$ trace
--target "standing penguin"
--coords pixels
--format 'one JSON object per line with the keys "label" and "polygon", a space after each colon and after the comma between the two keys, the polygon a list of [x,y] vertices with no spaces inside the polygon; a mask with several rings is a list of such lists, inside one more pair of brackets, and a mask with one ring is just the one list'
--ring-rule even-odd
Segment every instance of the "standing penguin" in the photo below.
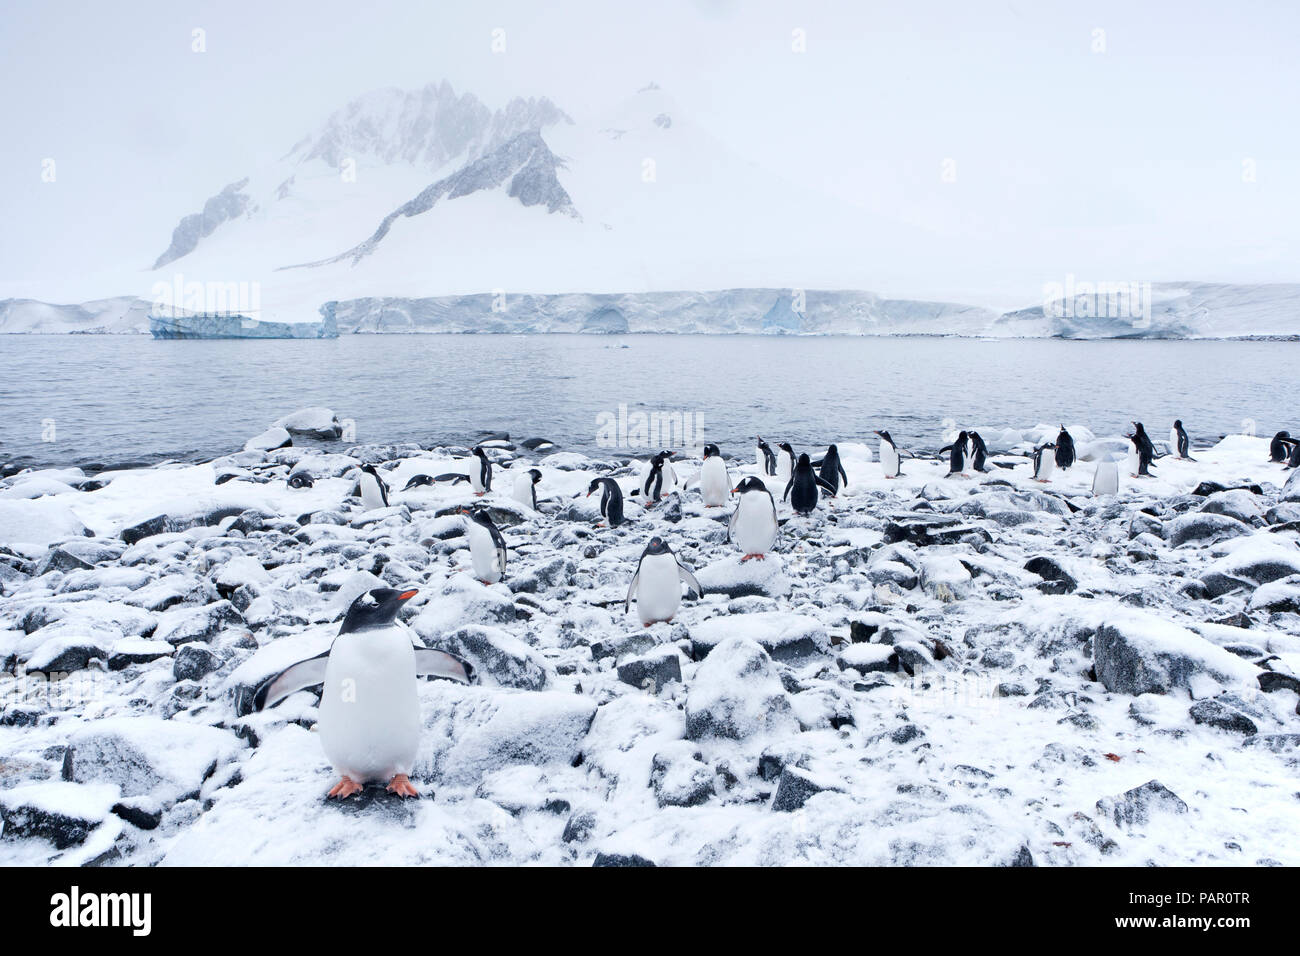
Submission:
{"label": "standing penguin", "polygon": [[1141,422],[1133,422],[1134,430],[1134,436],[1144,451],[1146,456],[1150,461],[1154,461],[1157,456],[1154,445]]}
{"label": "standing penguin", "polygon": [[358,483],[363,506],[367,510],[374,510],[389,507],[388,489],[383,479],[372,464],[362,464]]}
{"label": "standing penguin", "polygon": [[716,444],[706,444],[704,448],[704,459],[700,470],[699,481],[703,502],[706,507],[720,507],[726,503],[730,494],[730,483],[726,465]]}
{"label": "standing penguin", "polygon": [[491,489],[492,475],[492,464],[485,451],[481,446],[475,446],[472,450],[473,455],[479,459],[478,463],[470,470],[469,477],[472,488],[477,496],[482,496]]}
{"label": "standing penguin", "polygon": [[1075,444],[1072,437],[1062,424],[1055,445],[1055,464],[1063,470],[1070,468],[1076,460],[1076,453]]}
{"label": "standing penguin", "polygon": [[835,490],[815,473],[809,456],[805,453],[799,455],[794,472],[783,493],[783,503],[788,497],[794,511],[799,514],[808,515],[816,508],[819,496],[818,485],[822,486],[826,491],[833,495]]}
{"label": "standing penguin", "polygon": [[514,478],[512,493],[514,499],[520,503],[530,507],[535,511],[537,510],[536,485],[541,480],[542,474],[538,469],[534,468],[521,472]]}
{"label": "standing penguin", "polygon": [[754,559],[762,560],[775,543],[779,529],[775,503],[771,493],[759,478],[751,476],[742,480],[735,490],[740,496],[736,510],[732,513],[728,526],[728,540],[736,545],[743,552],[742,563]]}
{"label": "standing penguin", "polygon": [[403,797],[419,796],[408,778],[417,756],[421,724],[417,680],[420,676],[440,677],[468,684],[472,679],[472,668],[457,657],[435,649],[415,647],[410,632],[395,619],[400,609],[418,591],[377,588],[358,596],[349,607],[335,640],[327,652],[296,664],[265,681],[254,694],[253,705],[258,712],[303,689],[323,684],[318,723],[319,737],[326,755],[341,779],[328,793],[328,797],[345,798],[360,791],[367,782],[386,782],[388,790]]}
{"label": "standing penguin", "polygon": [[1035,448],[1032,456],[1034,473],[1034,480],[1045,483],[1050,481],[1055,462],[1055,456],[1043,453],[1047,450],[1055,447],[1051,442]]}
{"label": "standing penguin", "polygon": [[965,430],[959,432],[953,443],[940,449],[939,455],[949,451],[950,469],[946,477],[957,475],[965,477],[964,472],[966,449],[969,437]]}
{"label": "standing penguin", "polygon": [[646,507],[652,506],[662,498],[671,495],[677,488],[676,475],[671,463],[672,452],[664,450],[651,457],[641,476],[638,489],[646,500]]}
{"label": "standing penguin", "polygon": [[1148,440],[1144,440],[1146,434],[1135,433],[1128,436],[1132,445],[1128,457],[1128,466],[1131,477],[1152,477],[1149,470],[1152,459],[1152,455]]}
{"label": "standing penguin", "polygon": [[776,472],[776,457],[769,444],[758,435],[756,460],[761,473],[766,476],[773,476]]}
{"label": "standing penguin", "polygon": [[847,476],[840,461],[836,444],[831,444],[828,448],[826,455],[818,462],[814,463],[820,470],[821,483],[832,489],[831,495],[838,494],[840,483],[847,489]]}
{"label": "standing penguin", "polygon": [[502,579],[507,566],[507,547],[503,536],[485,509],[476,507],[475,509],[462,508],[461,512],[475,576],[486,585],[494,584]]}
{"label": "standing penguin", "polygon": [[1117,494],[1119,489],[1119,472],[1117,463],[1112,460],[1104,459],[1098,461],[1092,485],[1092,494],[1096,496]]}
{"label": "standing penguin", "polygon": [[879,458],[884,476],[888,479],[893,479],[901,476],[901,457],[893,440],[888,431],[876,430],[875,434],[879,437]]}
{"label": "standing penguin", "polygon": [[681,601],[681,583],[686,583],[697,599],[704,594],[692,571],[680,563],[670,547],[660,537],[656,536],[650,540],[639,561],[637,570],[632,578],[625,601],[625,614],[629,610],[631,600],[636,596],[639,616],[644,626],[648,627],[653,623],[671,621],[679,609]]}
{"label": "standing penguin", "polygon": [[971,464],[972,470],[982,473],[986,473],[987,448],[984,441],[977,431],[971,431],[968,435],[971,451]]}
{"label": "standing penguin", "polygon": [[1289,453],[1287,444],[1287,440],[1290,438],[1288,430],[1278,431],[1270,443],[1270,462],[1282,462],[1286,461]]}
{"label": "standing penguin", "polygon": [[1190,456],[1190,440],[1181,420],[1179,419],[1174,422],[1170,432],[1170,449],[1177,458],[1192,461],[1197,461]]}
{"label": "standing penguin", "polygon": [[593,479],[590,483],[587,498],[599,488],[603,489],[600,501],[600,513],[607,521],[611,528],[616,527],[623,522],[623,499],[622,492],[616,481],[611,478],[606,477]]}
{"label": "standing penguin", "polygon": [[781,442],[778,446],[778,450],[776,458],[776,468],[774,476],[777,480],[778,486],[788,483],[793,475],[795,459],[794,450],[789,442]]}

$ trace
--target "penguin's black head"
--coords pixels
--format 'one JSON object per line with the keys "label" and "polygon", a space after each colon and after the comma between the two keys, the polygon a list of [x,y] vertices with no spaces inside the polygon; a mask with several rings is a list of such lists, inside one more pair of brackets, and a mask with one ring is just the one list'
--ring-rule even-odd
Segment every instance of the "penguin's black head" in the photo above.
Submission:
{"label": "penguin's black head", "polygon": [[588,497],[595,492],[601,487],[603,480],[602,478],[594,478],[589,483],[587,495]]}
{"label": "penguin's black head", "polygon": [[765,485],[758,477],[750,476],[743,479],[732,492],[743,493],[754,491],[761,492],[767,492]]}
{"label": "penguin's black head", "polygon": [[705,458],[716,455],[720,456],[720,448],[715,444],[705,444],[703,452]]}
{"label": "penguin's black head", "polygon": [[664,540],[658,536],[652,537],[646,548],[646,554],[657,555],[670,553],[670,549]]}
{"label": "penguin's black head", "polygon": [[800,453],[797,463],[797,467],[802,468],[811,468],[811,461],[809,455],[806,453]]}
{"label": "penguin's black head", "polygon": [[491,518],[486,509],[480,506],[476,506],[472,508],[468,507],[462,507],[459,512],[469,519],[488,528],[492,526]]}
{"label": "penguin's black head", "polygon": [[542,479],[542,474],[539,469],[533,468],[527,472],[531,475],[533,484],[537,484]]}
{"label": "penguin's black head", "polygon": [[472,450],[472,454],[482,459],[486,459],[486,453],[484,449],[480,446],[475,446]]}
{"label": "penguin's black head", "polygon": [[366,472],[377,477],[379,476],[374,465],[368,463],[361,466],[361,471]]}
{"label": "penguin's black head", "polygon": [[419,592],[415,589],[400,590],[389,588],[377,588],[368,591],[357,597],[350,606],[342,623],[339,634],[343,634],[367,629],[387,626],[394,621],[403,604]]}
{"label": "penguin's black head", "polygon": [[1180,419],[1176,419],[1174,423],[1174,427],[1180,429],[1184,426]]}
{"label": "penguin's black head", "polygon": [[782,442],[777,446],[781,449],[787,452],[793,456],[793,449],[790,443],[786,442]]}
{"label": "penguin's black head", "polygon": [[1133,422],[1136,434],[1144,434],[1144,425],[1140,422]]}
{"label": "penguin's black head", "polygon": [[1277,433],[1277,438],[1289,438],[1289,431],[1284,430]]}
{"label": "penguin's black head", "polygon": [[957,443],[962,443],[967,441],[969,437],[969,432],[962,430],[964,431],[960,431],[957,437]]}
{"label": "penguin's black head", "polygon": [[837,455],[838,453],[837,445],[832,444],[829,445],[827,454],[829,455],[833,454]]}
{"label": "penguin's black head", "polygon": [[757,438],[757,444],[760,449],[768,450],[771,447],[759,435]]}
{"label": "penguin's black head", "polygon": [[874,433],[876,434],[887,442],[892,445],[894,444],[892,437],[887,430],[876,430]]}

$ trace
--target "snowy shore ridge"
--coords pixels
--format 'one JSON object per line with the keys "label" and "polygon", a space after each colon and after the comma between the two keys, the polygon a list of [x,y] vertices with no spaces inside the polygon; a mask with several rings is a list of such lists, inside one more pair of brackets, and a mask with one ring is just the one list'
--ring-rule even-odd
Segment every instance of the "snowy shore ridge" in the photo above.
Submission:
{"label": "snowy shore ridge", "polygon": [[[765,478],[784,522],[774,552],[746,563],[727,531],[736,502],[704,508],[691,450],[674,459],[680,489],[650,507],[633,495],[644,461],[588,458],[540,441],[481,436],[496,479],[482,498],[464,482],[407,483],[478,467],[469,447],[292,445],[293,433],[337,440],[328,409],[286,416],[240,451],[211,461],[86,474],[72,468],[20,473],[0,483],[0,864],[903,865],[1300,865],[1300,472],[1269,461],[1269,440],[1239,435],[1155,461],[1153,478],[1121,476],[1118,494],[1092,495],[1093,472],[1116,446],[1072,425],[1080,460],[1039,483],[1023,452],[1056,436],[1056,426],[1028,428],[1019,447],[995,447],[986,472],[947,477],[948,461],[904,457],[900,478],[885,478],[873,443],[838,442],[848,486],[797,516],[748,448],[724,448],[731,486],[750,474]],[[317,739],[318,696],[307,689],[259,712],[251,698],[265,678],[329,648],[350,602],[374,587],[419,588],[399,617],[415,643],[451,651],[474,665],[475,681],[420,680],[421,743],[412,777],[421,797],[405,799],[373,786],[342,801],[324,797],[335,777]],[[685,597],[673,621],[646,626],[623,606],[640,554],[657,534],[694,570],[704,595]],[[484,505],[509,549],[504,580],[487,586],[472,573],[461,506]],[[611,475],[625,491],[626,521],[604,527],[591,480]],[[388,506],[366,510],[356,492],[361,466],[370,464],[391,488]],[[515,498],[517,476],[538,470],[537,509]]]}
{"label": "snowy shore ridge", "polygon": [[[866,291],[747,288],[713,291],[623,293],[518,294],[491,293],[421,297],[368,297],[326,302],[297,322],[343,333],[608,333],[857,335],[870,336],[915,335],[969,337],[1097,339],[1292,339],[1300,336],[1300,285],[1235,285],[1204,283],[1154,283],[1148,290],[1110,294],[1080,294],[1009,312],[955,303],[886,298]],[[0,299],[0,334],[149,333],[151,302],[127,296],[62,306],[29,299]],[[265,322],[249,337],[265,337],[295,323]],[[323,337],[314,329],[304,337]]]}

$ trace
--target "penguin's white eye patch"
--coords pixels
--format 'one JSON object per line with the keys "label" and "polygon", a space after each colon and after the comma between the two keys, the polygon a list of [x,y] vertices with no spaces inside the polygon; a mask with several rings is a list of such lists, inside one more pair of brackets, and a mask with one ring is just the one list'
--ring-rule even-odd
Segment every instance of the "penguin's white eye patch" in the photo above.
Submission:
{"label": "penguin's white eye patch", "polygon": [[376,598],[371,593],[367,592],[361,597],[361,603],[367,606],[376,606],[378,602]]}

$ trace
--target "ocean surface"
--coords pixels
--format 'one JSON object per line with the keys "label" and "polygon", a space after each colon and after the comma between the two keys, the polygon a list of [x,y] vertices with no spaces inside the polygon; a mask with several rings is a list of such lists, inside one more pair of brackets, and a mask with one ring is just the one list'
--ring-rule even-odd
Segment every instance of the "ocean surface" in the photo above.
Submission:
{"label": "ocean surface", "polygon": [[[614,454],[640,454],[637,412],[692,426],[691,444],[711,440],[728,452],[752,456],[755,434],[809,449],[835,441],[873,440],[873,429],[889,429],[899,444],[917,451],[936,448],[946,419],[964,426],[1025,428],[1040,423],[1086,425],[1099,435],[1120,433],[1136,418],[1159,440],[1180,417],[1196,443],[1255,427],[1262,436],[1287,427],[1300,432],[1300,378],[1294,373],[1300,342],[994,340],[914,338],[652,335],[352,335],[333,340],[158,341],[146,336],[0,335],[0,466],[111,465],[209,457],[236,451],[275,420],[305,406],[323,405],[355,423],[356,442],[470,443],[482,431],[506,431],[515,440],[543,436],[570,450],[594,453],[610,440],[624,443]],[[682,447],[670,424],[649,444]]]}

